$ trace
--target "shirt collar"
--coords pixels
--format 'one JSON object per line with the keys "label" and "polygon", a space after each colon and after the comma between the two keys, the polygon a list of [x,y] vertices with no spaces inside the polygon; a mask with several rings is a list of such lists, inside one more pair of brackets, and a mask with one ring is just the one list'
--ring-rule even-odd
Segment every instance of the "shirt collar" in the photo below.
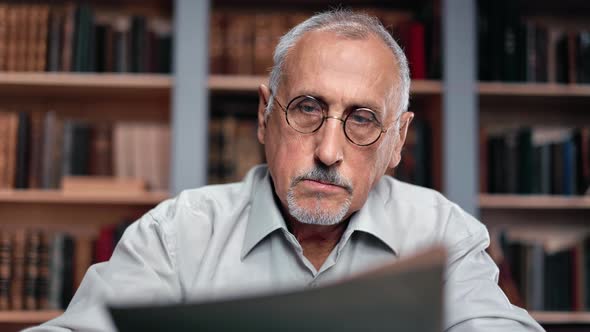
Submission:
{"label": "shirt collar", "polygon": [[397,249],[400,240],[395,230],[395,215],[390,210],[385,208],[388,204],[389,197],[384,197],[383,192],[389,190],[384,190],[385,184],[383,178],[369,193],[367,200],[362,208],[351,217],[350,223],[346,232],[348,236],[343,240],[347,241],[349,236],[356,231],[368,233],[381,241],[397,255],[399,253]]}
{"label": "shirt collar", "polygon": [[[252,191],[253,197],[248,217],[247,226],[241,253],[242,260],[259,242],[271,233],[278,229],[287,230],[286,224],[274,198],[274,190],[271,183],[272,180],[267,169],[262,179],[255,181],[255,186]],[[370,193],[363,207],[352,216],[350,223],[341,241],[343,245],[355,231],[365,232],[373,236],[385,244],[397,255],[398,251],[396,249],[400,239],[396,235],[394,228],[394,216],[386,210],[385,206],[388,202],[388,197],[384,197],[383,193],[391,191],[386,190],[383,178]]]}
{"label": "shirt collar", "polygon": [[278,229],[287,229],[284,219],[274,199],[273,188],[271,184],[271,180],[268,169],[262,178],[255,182],[252,192],[253,197],[248,217],[247,225],[241,255],[242,260],[258,243],[268,235]]}

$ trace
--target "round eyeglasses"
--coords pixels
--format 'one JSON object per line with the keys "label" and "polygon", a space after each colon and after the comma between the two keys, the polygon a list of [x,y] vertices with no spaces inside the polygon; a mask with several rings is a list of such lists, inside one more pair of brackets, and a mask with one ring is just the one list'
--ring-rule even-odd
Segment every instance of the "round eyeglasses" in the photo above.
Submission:
{"label": "round eyeglasses", "polygon": [[305,134],[313,133],[319,130],[327,118],[339,120],[343,123],[343,128],[346,138],[352,143],[359,146],[367,146],[377,142],[386,131],[378,119],[375,112],[367,108],[358,108],[351,111],[343,118],[327,115],[327,109],[322,102],[311,96],[306,95],[302,95],[294,98],[288,103],[286,108],[277,100],[276,96],[273,98],[285,113],[286,118],[288,125],[298,132]]}

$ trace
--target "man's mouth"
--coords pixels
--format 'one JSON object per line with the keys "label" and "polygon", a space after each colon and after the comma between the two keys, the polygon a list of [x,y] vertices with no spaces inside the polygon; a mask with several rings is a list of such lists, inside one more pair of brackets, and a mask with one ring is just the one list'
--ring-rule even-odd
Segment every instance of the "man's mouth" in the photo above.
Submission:
{"label": "man's mouth", "polygon": [[341,185],[332,182],[315,179],[303,179],[302,181],[306,186],[311,188],[315,190],[323,191],[327,191],[340,192],[341,190],[345,190],[349,193],[351,191],[347,188]]}

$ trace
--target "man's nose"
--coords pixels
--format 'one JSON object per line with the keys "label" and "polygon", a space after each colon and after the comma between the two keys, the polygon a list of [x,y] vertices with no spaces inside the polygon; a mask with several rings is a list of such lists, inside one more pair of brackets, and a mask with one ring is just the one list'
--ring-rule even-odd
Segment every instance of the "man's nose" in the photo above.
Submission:
{"label": "man's nose", "polygon": [[315,158],[323,164],[327,166],[332,166],[342,162],[344,150],[344,144],[346,144],[346,138],[343,131],[343,120],[340,118],[332,116],[327,116],[322,126],[315,136],[316,143],[315,154]]}

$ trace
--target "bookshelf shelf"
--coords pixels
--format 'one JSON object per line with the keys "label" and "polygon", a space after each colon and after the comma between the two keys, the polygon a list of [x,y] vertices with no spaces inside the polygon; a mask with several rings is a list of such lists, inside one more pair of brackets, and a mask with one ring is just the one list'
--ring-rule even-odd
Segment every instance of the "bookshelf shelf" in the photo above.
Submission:
{"label": "bookshelf shelf", "polygon": [[168,193],[164,192],[148,192],[140,194],[85,193],[66,193],[56,190],[0,190],[0,204],[5,203],[33,203],[66,204],[94,204],[99,205],[103,204],[108,205],[155,205],[170,197]]}
{"label": "bookshelf shelf", "polygon": [[64,311],[56,310],[43,310],[39,311],[0,311],[0,323],[28,324],[35,324],[42,323],[49,320],[61,315]]}
{"label": "bookshelf shelf", "polygon": [[119,96],[124,97],[134,96],[169,97],[173,79],[168,75],[160,74],[148,74],[80,73],[10,72],[8,73],[0,73],[0,88],[1,94],[11,96],[18,95],[29,96],[33,95],[40,96],[50,96],[54,94],[61,94],[85,96],[91,95],[100,96],[107,94],[111,97]]}
{"label": "bookshelf shelf", "polygon": [[480,194],[479,199],[479,207],[485,209],[590,209],[590,196],[559,196],[537,195],[514,195],[492,194]]}
{"label": "bookshelf shelf", "polygon": [[529,312],[539,323],[544,324],[590,324],[590,312],[555,312],[535,311]]}
{"label": "bookshelf shelf", "polygon": [[[208,83],[209,89],[214,92],[256,92],[260,84],[263,83],[267,84],[268,80],[267,76],[261,75],[257,76],[237,75],[210,75]],[[411,90],[413,94],[420,95],[439,95],[442,91],[442,86],[440,81],[430,80],[412,80]]]}
{"label": "bookshelf shelf", "polygon": [[481,82],[478,89],[480,96],[503,96],[526,97],[590,97],[590,85],[562,84],[538,83],[509,83],[501,82],[493,83]]}

